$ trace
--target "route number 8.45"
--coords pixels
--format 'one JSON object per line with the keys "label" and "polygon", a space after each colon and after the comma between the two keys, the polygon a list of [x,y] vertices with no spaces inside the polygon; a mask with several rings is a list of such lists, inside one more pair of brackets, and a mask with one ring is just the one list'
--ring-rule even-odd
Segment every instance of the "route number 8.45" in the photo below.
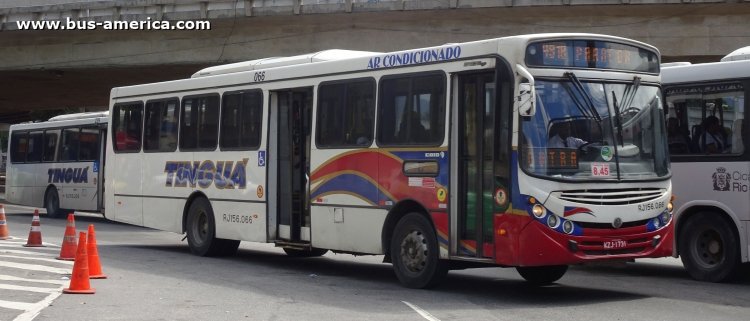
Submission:
{"label": "route number 8.45", "polygon": [[263,72],[255,72],[254,75],[254,82],[257,82],[264,81],[265,77],[265,71],[261,71]]}

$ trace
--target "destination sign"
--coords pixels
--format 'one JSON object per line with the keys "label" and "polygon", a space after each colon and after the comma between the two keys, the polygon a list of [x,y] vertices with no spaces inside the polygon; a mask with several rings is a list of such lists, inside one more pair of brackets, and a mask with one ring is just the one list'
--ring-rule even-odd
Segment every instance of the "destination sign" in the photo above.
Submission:
{"label": "destination sign", "polygon": [[[548,148],[544,149],[536,149],[538,150],[528,149],[529,157],[526,159],[535,161],[535,166],[539,168],[556,169],[578,169],[579,165],[578,161],[579,157],[577,149],[559,148]],[[532,153],[534,153],[532,158]]]}
{"label": "destination sign", "polygon": [[561,67],[580,68],[609,69],[655,73],[659,73],[659,58],[655,52],[634,46],[618,43],[594,40],[558,40],[533,43],[528,46],[526,52],[526,65],[534,67]]}

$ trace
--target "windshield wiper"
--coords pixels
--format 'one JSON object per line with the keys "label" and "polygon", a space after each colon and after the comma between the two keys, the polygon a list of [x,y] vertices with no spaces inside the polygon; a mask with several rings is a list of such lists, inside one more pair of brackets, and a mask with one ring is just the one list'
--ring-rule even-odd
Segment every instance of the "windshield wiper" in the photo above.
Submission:
{"label": "windshield wiper", "polygon": [[617,129],[617,141],[619,141],[620,142],[623,147],[624,145],[623,137],[622,133],[623,131],[621,117],[621,113],[619,105],[616,96],[615,91],[612,91],[613,106],[615,110],[615,125]]}
{"label": "windshield wiper", "polygon": [[631,106],[641,82],[641,78],[636,76],[633,80],[632,84],[628,84],[626,87],[622,97],[623,106],[627,108]]}
{"label": "windshield wiper", "polygon": [[574,73],[570,72],[566,72],[565,75],[569,79],[573,86],[581,97],[582,97],[585,104],[581,104],[575,96],[574,94],[570,96],[575,100],[577,104],[582,105],[588,110],[588,114],[590,114],[597,122],[601,122],[601,118],[599,114],[594,105],[593,100],[582,84]]}

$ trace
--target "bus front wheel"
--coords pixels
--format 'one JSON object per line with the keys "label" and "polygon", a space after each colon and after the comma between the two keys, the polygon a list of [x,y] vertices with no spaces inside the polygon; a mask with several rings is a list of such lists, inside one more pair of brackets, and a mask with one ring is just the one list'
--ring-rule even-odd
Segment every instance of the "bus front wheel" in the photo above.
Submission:
{"label": "bus front wheel", "polygon": [[517,272],[528,282],[534,285],[547,285],[553,283],[561,278],[565,274],[568,269],[568,265],[556,265],[554,266],[545,266],[523,267],[517,267]]}
{"label": "bus front wheel", "polygon": [[436,285],[445,278],[448,271],[448,262],[439,258],[439,248],[435,232],[429,220],[424,216],[417,213],[409,213],[400,219],[395,228],[390,246],[390,250],[395,274],[403,285],[410,288],[428,288]]}
{"label": "bus front wheel", "polygon": [[193,254],[201,256],[223,256],[232,255],[236,252],[240,242],[236,240],[226,240],[215,238],[215,229],[214,214],[211,206],[208,200],[204,198],[197,198],[191,205],[188,212],[187,227],[187,237],[189,248]]}
{"label": "bus front wheel", "polygon": [[714,282],[722,282],[730,280],[736,276],[741,266],[739,252],[739,241],[732,226],[724,219],[715,213],[703,212],[688,220],[679,234],[678,249],[683,264],[690,275],[696,280]]}

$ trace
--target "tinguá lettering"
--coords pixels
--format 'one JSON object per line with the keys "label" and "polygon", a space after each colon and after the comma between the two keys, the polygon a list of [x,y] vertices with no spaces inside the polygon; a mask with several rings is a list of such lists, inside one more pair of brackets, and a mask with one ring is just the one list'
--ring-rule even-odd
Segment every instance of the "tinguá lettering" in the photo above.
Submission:
{"label": "tingu\u00e1 lettering", "polygon": [[48,169],[48,183],[88,183],[88,166],[84,168],[54,168]]}
{"label": "tingu\u00e1 lettering", "polygon": [[166,181],[165,185],[168,187],[190,187],[209,188],[212,184],[219,189],[246,189],[246,166],[249,158],[245,158],[240,161],[213,161],[209,160],[199,161],[167,161],[165,165]]}

